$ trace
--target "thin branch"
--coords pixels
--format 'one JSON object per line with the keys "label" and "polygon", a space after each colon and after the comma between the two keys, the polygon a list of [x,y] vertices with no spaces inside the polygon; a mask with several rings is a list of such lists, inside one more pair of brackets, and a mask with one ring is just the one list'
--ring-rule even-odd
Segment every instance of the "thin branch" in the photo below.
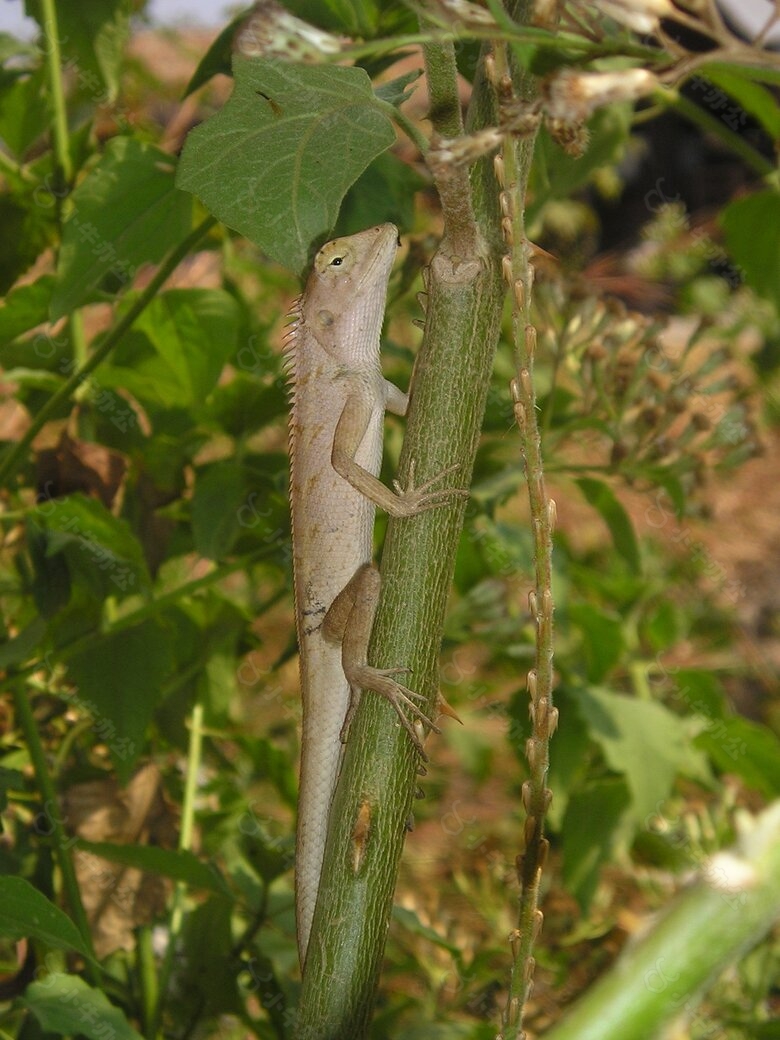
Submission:
{"label": "thin branch", "polygon": [[[513,960],[501,1038],[522,1038],[524,1009],[533,983],[534,963],[533,950],[544,919],[539,906],[540,877],[549,846],[544,834],[544,819],[552,795],[546,785],[549,765],[549,742],[557,722],[557,711],[553,706],[553,664],[552,530],[555,508],[546,491],[533,375],[536,331],[531,322],[531,298],[533,279],[531,252],[525,225],[525,200],[536,135],[530,134],[519,141],[507,135],[494,167],[503,190],[501,196],[502,226],[510,254],[504,261],[504,276],[510,287],[517,376],[512,383],[513,408],[519,429],[532,522],[535,580],[528,602],[536,630],[535,665],[526,678],[530,698],[531,734],[525,748],[529,766],[529,778],[522,787],[522,800],[526,814],[523,851],[516,862],[521,889],[518,925],[510,940]],[[490,69],[500,102],[511,102],[518,95],[525,102],[533,97],[536,85],[524,70],[513,71],[505,44],[497,41]]]}

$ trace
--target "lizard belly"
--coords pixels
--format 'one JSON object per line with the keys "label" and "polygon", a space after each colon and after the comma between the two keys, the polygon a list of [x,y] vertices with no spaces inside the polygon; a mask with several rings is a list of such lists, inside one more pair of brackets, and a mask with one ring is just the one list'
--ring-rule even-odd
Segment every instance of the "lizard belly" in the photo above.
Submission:
{"label": "lizard belly", "polygon": [[[316,903],[327,831],[329,811],[342,753],[341,733],[351,694],[343,671],[341,646],[324,640],[321,623],[334,599],[354,575],[360,565],[371,560],[374,506],[329,467],[307,481],[307,509],[305,521],[296,520],[294,535],[294,563],[303,712],[296,862],[296,910],[299,944],[303,955],[307,946]],[[371,460],[373,470],[378,469],[378,460]]]}

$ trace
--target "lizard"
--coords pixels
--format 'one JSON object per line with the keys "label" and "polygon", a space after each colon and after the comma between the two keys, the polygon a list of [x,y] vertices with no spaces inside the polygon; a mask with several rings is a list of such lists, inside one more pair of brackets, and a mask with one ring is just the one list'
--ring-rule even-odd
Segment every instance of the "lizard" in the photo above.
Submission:
{"label": "lizard", "polygon": [[296,911],[299,957],[304,967],[322,866],[330,804],[337,779],[344,742],[362,690],[370,689],[387,698],[423,759],[422,743],[404,709],[428,728],[439,731],[414,702],[420,695],[400,684],[393,675],[406,669],[378,669],[367,665],[367,650],[380,590],[379,572],[372,562],[373,522],[377,505],[393,517],[411,517],[466,492],[459,489],[428,490],[454,466],[416,488],[412,464],[407,488],[385,486],[378,477],[382,459],[384,411],[405,415],[409,396],[383,377],[380,365],[380,342],[389,278],[399,241],[397,228],[388,222],[326,243],[317,254],[303,293],[293,304],[284,353],[290,384],[290,497],[292,528],[294,592],[302,703],[301,758],[295,867]]}

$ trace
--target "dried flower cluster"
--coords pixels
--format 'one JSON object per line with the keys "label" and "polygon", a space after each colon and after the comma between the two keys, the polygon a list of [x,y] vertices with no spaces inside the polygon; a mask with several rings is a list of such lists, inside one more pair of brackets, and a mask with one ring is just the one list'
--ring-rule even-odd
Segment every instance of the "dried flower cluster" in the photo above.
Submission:
{"label": "dried flower cluster", "polygon": [[[767,49],[766,44],[770,31],[780,20],[780,6],[767,4],[767,20],[753,40],[744,40],[724,18],[717,3],[712,0],[589,0],[572,0],[568,13],[574,16],[573,25],[575,31],[585,23],[592,25],[594,8],[606,18],[623,26],[642,36],[646,42],[656,42],[659,46],[659,55],[673,56],[673,60],[666,68],[663,78],[672,83],[688,75],[699,64],[717,59],[747,61],[753,65],[777,69],[779,64],[777,53]],[[711,48],[692,52],[688,50],[672,26],[692,31],[699,39],[709,39]],[[609,34],[610,28],[604,27],[601,34]]]}
{"label": "dried flower cluster", "polygon": [[429,0],[425,8],[426,18],[441,22],[449,26],[466,28],[497,29],[497,24],[493,16],[486,8],[467,0]]}
{"label": "dried flower cluster", "polygon": [[[714,467],[730,467],[758,449],[755,427],[745,402],[746,392],[727,338],[702,321],[692,330],[681,326],[670,329],[626,309],[617,301],[600,301],[591,297],[576,303],[564,301],[561,287],[549,283],[537,286],[537,299],[546,316],[540,337],[547,339],[545,351],[562,358],[563,372],[569,372],[576,395],[569,404],[565,421],[554,423],[565,437],[565,430],[576,431],[579,445],[586,444],[589,465],[614,469],[630,481],[657,478],[661,469],[682,483],[696,482]],[[592,438],[584,432],[590,426]]]}
{"label": "dried flower cluster", "polygon": [[545,81],[542,87],[543,105],[548,118],[571,123],[585,122],[598,108],[621,101],[633,101],[649,94],[658,88],[658,79],[650,72],[641,68],[629,68],[613,72],[586,73],[567,68],[559,71]]}
{"label": "dried flower cluster", "polygon": [[247,57],[276,57],[283,60],[307,63],[320,63],[323,58],[341,52],[342,40],[291,14],[275,0],[263,0],[255,4],[249,18],[244,22],[235,39],[235,51]]}

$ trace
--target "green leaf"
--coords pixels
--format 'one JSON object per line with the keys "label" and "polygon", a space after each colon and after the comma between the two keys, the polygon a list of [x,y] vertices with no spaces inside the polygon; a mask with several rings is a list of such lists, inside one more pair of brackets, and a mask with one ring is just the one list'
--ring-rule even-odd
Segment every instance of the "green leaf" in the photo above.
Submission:
{"label": "green leaf", "polygon": [[133,329],[116,350],[111,364],[103,367],[96,376],[100,385],[126,389],[152,409],[187,409],[203,407],[208,396],[215,387],[226,362],[236,349],[239,320],[239,309],[234,299],[223,290],[201,289],[170,290],[156,297],[137,320]]}
{"label": "green leaf", "polygon": [[199,1007],[201,1022],[221,1013],[242,1014],[243,1004],[237,987],[238,977],[236,967],[227,956],[215,956],[215,951],[229,951],[233,946],[234,941],[231,928],[232,900],[213,897],[190,912],[185,922],[181,956],[178,963],[177,984],[180,998],[188,1009]]}
{"label": "green leaf", "polygon": [[48,545],[48,533],[29,518],[25,525],[27,547],[33,570],[33,576],[30,586],[36,609],[44,620],[53,617],[69,603],[72,591],[71,572],[64,554],[50,556],[47,551]]}
{"label": "green leaf", "polygon": [[61,386],[64,378],[46,370],[23,368],[9,368],[4,371],[5,379],[22,387],[45,390],[51,393],[56,392]]}
{"label": "green leaf", "polygon": [[751,787],[770,799],[780,797],[780,739],[766,727],[737,716],[718,718],[708,716],[707,729],[695,738],[694,745],[707,753],[710,758],[723,772],[738,775]]}
{"label": "green leaf", "polygon": [[281,749],[270,741],[261,738],[253,741],[254,746],[252,756],[257,768],[257,775],[266,777],[272,782],[286,804],[291,807],[295,806],[297,799],[297,780],[294,769],[291,768],[290,759]]}
{"label": "green leaf", "polygon": [[[398,7],[403,11],[403,5],[391,4],[380,4],[378,0],[291,0],[284,6],[296,17],[322,29],[339,32],[343,35],[356,36],[371,39],[377,35],[381,17],[382,23],[383,35],[391,35],[398,30]],[[407,27],[407,32],[414,32],[414,25],[411,29]]]}
{"label": "green leaf", "polygon": [[641,621],[641,630],[643,638],[647,640],[654,651],[661,652],[674,644],[682,636],[685,629],[685,623],[680,608],[675,601],[664,599],[648,608],[645,616]]}
{"label": "green leaf", "polygon": [[192,204],[187,195],[176,188],[174,182],[174,161],[171,156],[152,146],[127,137],[117,137],[109,141],[99,162],[71,195],[73,211],[63,229],[63,239],[58,268],[58,282],[51,305],[51,319],[56,320],[80,305],[110,276],[114,290],[127,285],[141,264],[159,262],[167,251],[184,237],[190,228]]}
{"label": "green leaf", "polygon": [[74,950],[87,957],[91,956],[80,934],[70,918],[23,878],[3,875],[0,879],[0,936],[14,941],[24,938],[33,938],[55,948]]}
{"label": "green leaf", "polygon": [[[33,282],[12,290],[5,298],[4,304],[0,309],[0,347],[38,325],[42,324],[48,320],[50,303],[54,282],[54,276],[46,275]],[[47,342],[47,337],[42,335],[33,341],[33,350],[39,361],[46,361],[51,357],[53,350]]]}
{"label": "green leaf", "polygon": [[[38,205],[38,192],[43,190],[40,184],[28,183],[22,185],[12,194],[6,191],[0,194],[0,226],[3,236],[0,254],[0,294],[7,292],[20,276],[28,270],[42,251],[51,245],[54,235],[53,211],[42,201]],[[4,179],[12,180],[12,175],[4,169]]]}
{"label": "green leaf", "polygon": [[746,112],[762,124],[773,141],[780,141],[780,107],[774,94],[764,86],[750,78],[750,73],[742,74],[735,69],[716,65],[707,65],[688,83],[692,91],[701,87],[706,91],[708,81],[720,88],[739,104],[725,106],[727,111],[723,114],[729,126],[736,131],[743,129],[746,121]]}
{"label": "green leaf", "polygon": [[22,159],[29,147],[40,137],[48,115],[48,103],[45,90],[46,76],[44,69],[39,69],[32,74],[18,73],[12,83],[5,85],[0,94],[0,138],[14,157]]}
{"label": "green leaf", "polygon": [[59,4],[57,8],[58,31],[64,62],[73,67],[75,81],[81,91],[93,104],[110,102],[116,99],[125,45],[129,36],[131,5],[127,0],[79,0],[78,3]]}
{"label": "green leaf", "polygon": [[295,65],[269,60],[236,58],[234,62],[235,88],[230,100],[218,114],[190,133],[182,155],[177,184],[197,195],[215,216],[257,244],[269,256],[298,272],[305,267],[311,242],[324,237],[334,226],[342,198],[373,158],[390,147],[396,138],[391,122],[376,105],[369,78],[361,68]]}
{"label": "green leaf", "polygon": [[639,573],[641,568],[639,549],[632,522],[624,508],[608,485],[603,482],[590,478],[581,478],[576,481],[588,502],[597,510],[609,529],[615,548],[634,573]]}
{"label": "green leaf", "polygon": [[676,517],[681,518],[685,515],[687,504],[687,494],[679,477],[674,474],[670,468],[659,466],[655,467],[649,466],[644,468],[644,475],[647,480],[663,489],[669,500],[668,504],[664,503],[663,496],[656,494],[654,498],[654,506],[649,507],[649,514],[653,517],[648,521],[652,527],[658,530],[668,522],[672,515],[666,505],[670,505]]}
{"label": "green leaf", "polygon": [[76,844],[78,848],[104,859],[136,868],[148,873],[163,876],[176,881],[180,881],[195,889],[205,889],[221,895],[227,894],[226,885],[216,868],[202,862],[192,852],[180,850],[176,851],[145,845],[121,845],[108,842],[94,842],[79,839]]}
{"label": "green leaf", "polygon": [[414,69],[392,80],[378,85],[375,89],[375,96],[397,107],[409,100],[414,91],[407,89],[423,75],[423,69]]}
{"label": "green leaf", "polygon": [[413,226],[416,194],[426,183],[414,170],[391,153],[384,153],[377,157],[349,190],[344,200],[336,229],[336,234],[350,234],[361,230],[374,223],[390,221],[402,229]]}
{"label": "green leaf", "polygon": [[174,660],[168,631],[152,619],[108,635],[96,645],[73,657],[68,665],[69,678],[78,685],[78,700],[93,716],[95,727],[103,741],[108,745],[121,783],[128,782],[138,756],[143,749],[146,730],[155,710],[162,698],[162,687],[172,671]]}
{"label": "green leaf", "polygon": [[44,532],[42,549],[47,560],[63,554],[66,559],[70,576],[82,578],[95,595],[103,597],[110,595],[118,596],[136,593],[150,582],[140,545],[125,521],[114,516],[98,501],[80,493],[43,502],[28,513],[29,523],[39,532]]}
{"label": "green leaf", "polygon": [[659,805],[668,795],[677,774],[691,753],[683,722],[661,705],[651,701],[639,700],[593,687],[583,687],[578,690],[575,703],[579,714],[587,726],[590,736],[600,747],[607,765],[613,770],[624,775],[632,796],[631,816],[640,826],[648,816],[658,811]]}
{"label": "green leaf", "polygon": [[450,942],[442,935],[437,932],[431,927],[423,923],[415,911],[398,906],[394,906],[392,912],[393,920],[401,927],[411,935],[418,936],[437,947],[448,952],[455,958],[459,956],[460,950],[457,944]]}
{"label": "green leaf", "polygon": [[233,43],[238,29],[246,20],[246,11],[242,11],[231,21],[224,28],[212,43],[199,63],[184,92],[185,98],[200,88],[216,75],[221,74],[231,76],[231,61],[233,50]]}
{"label": "green leaf", "polygon": [[[237,438],[266,427],[287,412],[288,402],[284,387],[279,383],[264,385],[256,378],[237,372],[229,383],[224,383],[216,387],[209,402],[209,416],[228,434]],[[246,347],[239,350],[239,359],[243,351],[251,349]]]}
{"label": "green leaf", "polygon": [[[24,775],[21,771],[0,766],[0,813],[5,812],[8,806],[8,794],[9,790],[23,790],[25,783]],[[0,815],[0,834],[4,829],[2,817]]]}
{"label": "green leaf", "polygon": [[709,719],[723,719],[729,717],[725,694],[719,679],[710,671],[699,669],[673,669],[671,673],[675,686],[675,701],[684,703],[688,713],[702,715]]}
{"label": "green leaf", "polygon": [[608,614],[589,604],[572,604],[568,611],[570,618],[582,632],[583,640],[582,646],[588,680],[593,683],[601,682],[620,659],[625,647],[623,632],[623,619],[618,616]]}
{"label": "green leaf", "polygon": [[780,1040],[780,1021],[760,1022],[751,1023],[751,1040]]}
{"label": "green leaf", "polygon": [[[563,683],[555,692],[555,700],[560,713],[560,723],[550,747],[549,787],[553,792],[553,800],[548,811],[548,821],[554,830],[561,832],[570,797],[581,787],[587,776],[588,768],[593,756],[590,738],[571,701],[576,700],[576,691],[572,691]],[[530,734],[530,723],[528,719],[527,694],[524,688],[520,696],[512,701],[512,725],[524,736],[522,742],[514,738],[512,743],[522,755],[525,740]],[[523,724],[522,729],[517,726],[521,720]]]}
{"label": "green leaf", "polygon": [[17,635],[11,639],[6,640],[0,647],[0,668],[6,669],[10,666],[18,665],[27,660],[41,645],[46,634],[46,623],[43,617],[37,616]]}
{"label": "green leaf", "polygon": [[129,1024],[123,1011],[110,1003],[102,991],[93,988],[77,976],[54,972],[28,986],[19,1002],[35,1015],[44,1031],[58,1035],[81,1036],[94,1040],[142,1040],[141,1035]]}
{"label": "green leaf", "polygon": [[336,20],[336,25],[342,28],[349,35],[371,38],[376,34],[380,16],[380,6],[376,0],[324,0],[326,7],[333,15]]}
{"label": "green leaf", "polygon": [[192,527],[196,551],[207,558],[214,560],[223,559],[231,550],[241,529],[239,511],[245,500],[246,484],[243,467],[238,463],[227,461],[218,463],[198,472],[192,502]]}
{"label": "green leaf", "polygon": [[584,912],[587,908],[597,887],[601,867],[610,860],[616,837],[620,829],[622,819],[632,799],[623,779],[610,778],[591,782],[571,794],[562,828],[563,856],[562,878],[566,887],[577,899]]}
{"label": "green leaf", "polygon": [[763,67],[759,65],[751,66],[739,62],[739,57],[733,61],[723,60],[709,62],[701,68],[708,78],[713,70],[724,70],[743,77],[747,77],[756,82],[761,82],[780,86],[780,69],[767,66]]}
{"label": "green leaf", "polygon": [[730,257],[739,268],[746,281],[755,291],[769,300],[780,310],[780,281],[777,276],[780,265],[780,236],[767,233],[767,229],[780,227],[780,192],[768,189],[730,203],[722,212],[720,219]]}

